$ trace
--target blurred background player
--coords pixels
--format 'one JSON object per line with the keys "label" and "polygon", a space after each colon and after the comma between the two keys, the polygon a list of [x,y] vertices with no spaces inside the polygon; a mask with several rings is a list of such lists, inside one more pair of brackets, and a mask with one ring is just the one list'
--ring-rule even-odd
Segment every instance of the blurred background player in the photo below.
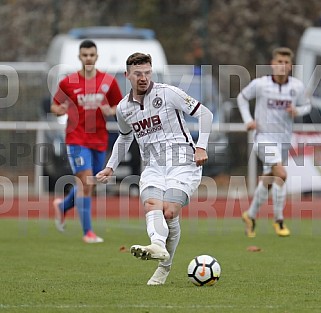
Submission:
{"label": "blurred background player", "polygon": [[[280,236],[289,236],[290,232],[284,223],[284,218],[283,213],[286,197],[286,188],[285,183],[287,176],[283,163],[288,155],[288,150],[291,139],[293,118],[297,116],[304,115],[310,112],[311,106],[309,101],[305,94],[305,90],[302,82],[290,75],[292,68],[293,53],[288,47],[280,47],[273,50],[271,63],[272,75],[257,78],[250,82],[239,94],[237,98],[238,106],[243,120],[248,130],[255,130],[254,137],[254,148],[263,165],[263,174],[255,191],[249,210],[242,214],[242,218],[246,226],[246,233],[248,237],[255,237],[255,220],[260,207],[263,203],[267,201],[269,189],[271,186],[274,214],[274,222],[273,224],[276,234]],[[254,120],[249,109],[249,100],[256,99],[255,107]]]}
{"label": "blurred background player", "polygon": [[[126,64],[127,66],[126,78],[130,81],[132,89],[118,105],[116,113],[120,134],[113,148],[112,154],[105,169],[97,174],[98,181],[107,182],[128,150],[134,137],[139,145],[144,167],[140,180],[140,197],[145,211],[147,231],[151,244],[146,246],[133,245],[130,250],[135,257],[145,260],[151,259],[159,261],[158,268],[146,284],[151,285],[159,285],[164,284],[169,273],[176,248],[180,238],[180,230],[179,215],[182,207],[188,203],[190,197],[200,184],[202,173],[202,166],[208,159],[206,150],[211,129],[213,115],[207,108],[181,90],[175,87],[151,81],[152,71],[152,61],[150,55],[136,53],[128,57]],[[196,145],[193,141],[184,118],[184,112],[199,119],[199,138]]]}
{"label": "blurred background player", "polygon": [[103,239],[99,237],[93,232],[91,222],[91,205],[94,179],[93,175],[96,175],[103,167],[105,163],[108,138],[105,116],[114,115],[116,110],[116,106],[122,97],[120,89],[116,80],[111,76],[96,69],[95,64],[98,57],[96,44],[90,40],[85,40],[80,44],[79,51],[79,58],[83,68],[80,71],[73,73],[62,80],[54,97],[51,107],[51,111],[57,115],[68,114],[68,119],[66,131],[66,143],[69,160],[71,167],[76,179],[76,186],[72,188],[68,195],[63,199],[56,198],[53,203],[55,211],[55,220],[56,226],[59,231],[64,231],[65,222],[64,218],[67,211],[75,206],[77,207],[83,231],[83,240],[87,243],[96,243],[103,242]]}

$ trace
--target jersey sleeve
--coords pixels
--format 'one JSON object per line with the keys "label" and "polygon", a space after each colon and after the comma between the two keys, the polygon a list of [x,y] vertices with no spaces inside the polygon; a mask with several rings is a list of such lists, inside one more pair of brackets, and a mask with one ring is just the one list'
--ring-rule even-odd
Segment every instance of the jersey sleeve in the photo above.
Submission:
{"label": "jersey sleeve", "polygon": [[113,79],[109,90],[107,96],[108,102],[110,106],[115,106],[120,102],[122,98],[122,94],[120,88],[116,79]]}
{"label": "jersey sleeve", "polygon": [[65,102],[68,98],[67,93],[66,95],[65,83],[65,79],[63,79],[63,80],[59,82],[58,87],[53,99],[54,102],[59,105]]}
{"label": "jersey sleeve", "polygon": [[132,132],[132,130],[131,126],[127,124],[125,120],[121,111],[121,106],[118,106],[116,110],[116,115],[119,131],[121,134],[126,135]]}
{"label": "jersey sleeve", "polygon": [[258,91],[259,86],[258,81],[258,79],[253,79],[248,85],[242,89],[241,93],[244,98],[248,101],[253,99],[256,98]]}
{"label": "jersey sleeve", "polygon": [[237,97],[237,104],[242,117],[243,123],[247,124],[253,121],[253,118],[250,112],[249,101],[250,100],[256,98],[256,96],[258,92],[258,80],[254,79],[245,87],[240,92]]}
{"label": "jersey sleeve", "polygon": [[298,116],[302,116],[307,114],[310,113],[312,105],[311,107],[311,105],[310,98],[308,97],[304,87],[303,83],[300,82],[299,89],[298,99],[297,101],[296,108]]}
{"label": "jersey sleeve", "polygon": [[198,119],[199,125],[199,133],[198,140],[196,144],[196,147],[206,149],[208,144],[209,137],[211,132],[213,116],[212,112],[207,108],[203,105],[202,104],[198,110],[197,110],[193,116]]}
{"label": "jersey sleeve", "polygon": [[171,89],[173,93],[173,100],[175,108],[176,108],[198,119],[199,131],[199,136],[197,141],[196,146],[197,147],[205,149],[207,148],[209,136],[211,132],[212,123],[213,115],[208,109],[197,100],[190,96],[182,90],[176,87],[172,86],[171,85]]}
{"label": "jersey sleeve", "polygon": [[193,116],[196,111],[198,110],[201,105],[201,103],[200,102],[189,95],[184,91],[174,86],[169,86],[170,89],[172,94],[173,100],[173,104],[175,108],[180,110],[192,116]]}
{"label": "jersey sleeve", "polygon": [[111,155],[107,163],[106,167],[112,168],[115,172],[115,170],[123,159],[125,158],[125,156],[129,149],[134,138],[133,133],[131,128],[125,121],[122,115],[120,110],[120,106],[118,106],[116,112],[117,120],[120,134],[119,135],[115,143],[114,144]]}

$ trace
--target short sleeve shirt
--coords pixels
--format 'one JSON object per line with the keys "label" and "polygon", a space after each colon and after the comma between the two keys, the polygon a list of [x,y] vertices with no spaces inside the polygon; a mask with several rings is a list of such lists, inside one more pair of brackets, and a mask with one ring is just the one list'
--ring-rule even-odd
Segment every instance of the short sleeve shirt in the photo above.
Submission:
{"label": "short sleeve shirt", "polygon": [[100,151],[106,150],[108,143],[108,133],[106,127],[106,120],[99,107],[99,106],[106,105],[114,106],[118,104],[122,97],[120,89],[116,80],[110,75],[97,70],[96,76],[90,79],[85,79],[79,72],[69,75],[60,82],[58,89],[54,97],[54,102],[59,105],[66,102],[68,103],[68,119],[66,131],[66,143],[70,145],[74,144],[83,146]]}

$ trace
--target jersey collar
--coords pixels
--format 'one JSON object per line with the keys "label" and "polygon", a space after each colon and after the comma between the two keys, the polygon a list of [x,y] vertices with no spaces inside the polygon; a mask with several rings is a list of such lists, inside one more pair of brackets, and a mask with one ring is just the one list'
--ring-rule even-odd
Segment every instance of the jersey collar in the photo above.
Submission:
{"label": "jersey collar", "polygon": [[[151,81],[149,86],[148,89],[147,89],[145,94],[144,97],[151,92],[152,89],[154,85],[154,83],[155,82]],[[136,102],[133,97],[133,91],[131,88],[129,95],[128,101],[131,102]]]}
{"label": "jersey collar", "polygon": [[289,76],[288,76],[286,81],[285,82],[281,84],[279,83],[275,80],[273,75],[271,75],[271,78],[274,83],[280,85],[284,85],[288,83],[289,81]]}

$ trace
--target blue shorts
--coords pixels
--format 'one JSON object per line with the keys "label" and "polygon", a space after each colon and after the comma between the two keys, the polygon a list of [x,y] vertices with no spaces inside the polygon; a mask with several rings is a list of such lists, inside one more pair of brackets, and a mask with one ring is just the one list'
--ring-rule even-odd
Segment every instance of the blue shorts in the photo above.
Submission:
{"label": "blue shorts", "polygon": [[72,171],[75,174],[85,170],[91,169],[94,176],[103,169],[105,163],[106,157],[106,151],[99,151],[91,149],[78,145],[67,145],[67,152]]}

